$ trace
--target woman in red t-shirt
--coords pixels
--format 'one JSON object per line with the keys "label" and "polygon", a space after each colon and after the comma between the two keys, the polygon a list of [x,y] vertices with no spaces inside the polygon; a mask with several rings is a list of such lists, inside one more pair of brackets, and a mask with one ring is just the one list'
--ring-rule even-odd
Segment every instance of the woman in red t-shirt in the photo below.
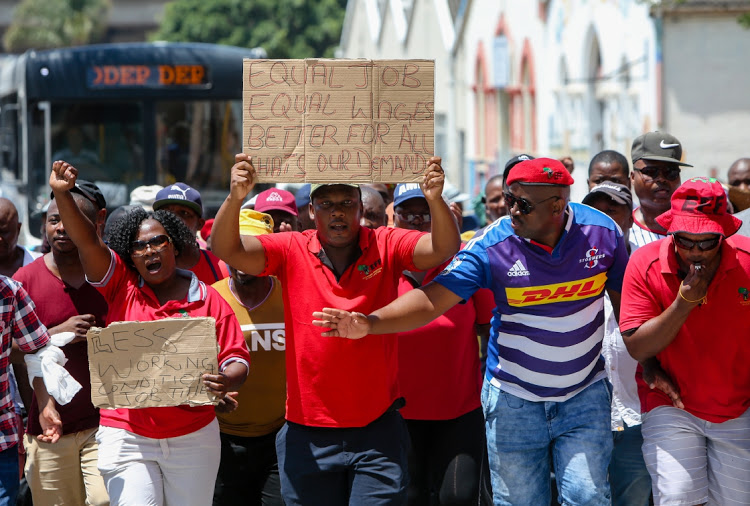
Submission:
{"label": "woman in red t-shirt", "polygon": [[[202,378],[207,390],[223,400],[229,391],[236,391],[245,380],[249,366],[249,353],[233,311],[218,293],[198,280],[192,273],[176,269],[176,257],[196,239],[178,218],[166,211],[147,212],[137,208],[120,219],[112,226],[109,247],[103,242],[94,225],[80,212],[70,193],[77,180],[78,171],[66,162],[55,161],[50,177],[50,183],[66,232],[78,249],[87,278],[104,296],[110,306],[106,321],[146,321],[172,317],[215,317],[219,348],[218,359],[220,371],[216,374],[204,374]],[[204,506],[211,503],[220,457],[219,429],[212,406],[181,406],[131,409],[100,409],[100,428],[97,433],[98,465],[113,505],[187,505]]]}

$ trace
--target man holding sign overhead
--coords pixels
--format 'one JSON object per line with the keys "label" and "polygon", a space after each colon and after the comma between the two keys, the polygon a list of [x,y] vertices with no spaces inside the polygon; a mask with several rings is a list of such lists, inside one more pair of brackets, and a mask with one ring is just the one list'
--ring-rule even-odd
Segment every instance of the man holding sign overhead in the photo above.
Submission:
{"label": "man holding sign overhead", "polygon": [[403,270],[425,270],[439,265],[458,251],[460,241],[457,225],[441,195],[445,178],[438,157],[431,157],[421,183],[432,217],[431,233],[385,228],[371,230],[360,226],[362,207],[359,187],[351,184],[312,184],[311,206],[316,228],[308,231],[257,236],[239,236],[238,216],[242,202],[258,181],[250,155],[237,154],[232,168],[230,193],[218,213],[213,228],[214,252],[231,266],[251,275],[275,275],[281,280],[285,307],[287,384],[286,424],[276,438],[283,497],[287,504],[403,504],[406,499],[406,453],[409,438],[403,420],[396,410],[403,405],[396,382],[398,360],[395,336],[390,335],[370,336],[358,341],[321,338],[319,330],[310,323],[310,314],[321,307],[344,307],[366,313],[396,298],[398,279]]}

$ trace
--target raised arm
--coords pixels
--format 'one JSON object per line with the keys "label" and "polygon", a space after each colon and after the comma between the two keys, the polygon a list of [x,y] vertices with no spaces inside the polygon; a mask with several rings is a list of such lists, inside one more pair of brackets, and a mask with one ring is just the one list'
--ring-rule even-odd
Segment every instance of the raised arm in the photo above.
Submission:
{"label": "raised arm", "polygon": [[312,323],[317,326],[332,329],[321,334],[325,336],[342,337],[352,339],[358,339],[370,334],[385,334],[408,331],[423,326],[443,314],[462,299],[450,290],[435,282],[431,282],[423,287],[409,291],[386,306],[368,315],[361,313],[329,308],[325,308],[320,312],[313,312],[314,319]]}
{"label": "raised arm", "polygon": [[240,153],[235,156],[235,164],[231,170],[230,192],[217,214],[212,229],[212,252],[232,267],[251,275],[258,275],[263,271],[266,262],[264,249],[259,241],[253,236],[239,236],[239,214],[244,200],[256,184],[256,175],[250,155]]}
{"label": "raised arm", "polygon": [[111,260],[111,252],[98,234],[96,224],[92,223],[78,207],[70,191],[75,185],[78,175],[78,170],[67,162],[61,161],[54,161],[50,176],[49,183],[54,195],[60,217],[66,233],[77,247],[87,278],[92,281],[99,281],[104,278],[109,268]]}
{"label": "raised arm", "polygon": [[448,205],[442,198],[442,194],[445,178],[441,163],[441,157],[431,157],[421,185],[430,210],[431,218],[431,232],[419,240],[414,251],[413,260],[416,267],[421,270],[427,270],[441,264],[452,256],[459,250],[461,241],[456,221]]}

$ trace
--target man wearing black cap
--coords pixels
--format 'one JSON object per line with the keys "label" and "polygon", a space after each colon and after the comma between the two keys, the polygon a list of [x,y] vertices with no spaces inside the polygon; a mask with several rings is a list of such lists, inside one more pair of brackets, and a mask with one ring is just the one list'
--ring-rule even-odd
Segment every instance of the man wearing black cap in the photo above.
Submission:
{"label": "man wearing black cap", "polygon": [[634,211],[634,224],[629,238],[632,252],[646,244],[665,237],[666,231],[656,220],[658,216],[669,210],[671,196],[681,182],[680,171],[681,166],[693,167],[681,161],[682,155],[682,147],[678,139],[667,133],[655,131],[641,135],[632,142],[631,155],[634,170],[631,174],[633,189],[639,200],[641,206]]}
{"label": "man wearing black cap", "polygon": [[[40,321],[48,328],[51,335],[73,331],[76,339],[61,348],[67,359],[64,367],[82,387],[69,403],[63,405],[55,404],[63,425],[63,436],[55,445],[41,441],[36,437],[42,433],[36,401],[24,400],[29,409],[27,433],[23,438],[27,455],[26,476],[35,504],[76,504],[105,505],[110,501],[97,466],[98,445],[95,436],[99,423],[98,411],[91,402],[91,387],[88,363],[86,333],[91,326],[103,327],[106,323],[107,303],[98,291],[87,282],[77,248],[67,235],[54,196],[46,213],[45,232],[52,250],[16,272],[13,278],[21,282],[35,304]],[[102,234],[106,216],[106,202],[100,189],[90,181],[78,180],[71,192],[77,206],[92,223],[96,224],[98,234]],[[18,376],[19,383],[28,381],[27,377]]]}
{"label": "man wearing black cap", "polygon": [[491,478],[495,504],[550,504],[550,470],[554,470],[563,504],[610,505],[610,493],[607,472],[612,446],[610,423],[610,401],[601,351],[604,318],[603,291],[608,291],[615,310],[619,310],[619,291],[627,260],[624,238],[612,220],[584,205],[568,202],[573,179],[559,160],[539,158],[521,162],[509,171],[506,198],[511,214],[486,227],[485,232],[467,245],[434,281],[367,315],[328,307],[315,313],[314,325],[331,329],[322,336],[359,339],[363,336],[412,329],[424,325],[482,288],[492,289],[497,307],[494,311],[482,397]]}
{"label": "man wearing black cap", "polygon": [[606,214],[616,222],[621,229],[625,238],[628,251],[630,253],[630,245],[628,242],[629,232],[633,224],[633,205],[632,194],[629,188],[624,185],[605,181],[591,188],[589,192],[582,201],[583,204],[593,207]]}
{"label": "man wearing black cap", "polygon": [[353,344],[334,339],[321,339],[319,331],[309,323],[313,312],[322,307],[340,306],[369,311],[396,298],[398,278],[404,270],[425,270],[438,266],[458,251],[460,240],[456,223],[442,196],[444,177],[439,158],[431,157],[421,183],[431,214],[431,233],[383,227],[373,230],[361,226],[362,206],[359,187],[352,184],[312,184],[311,207],[317,229],[301,232],[240,237],[238,216],[243,201],[258,180],[249,155],[237,154],[233,165],[230,193],[218,213],[213,227],[214,251],[231,266],[251,275],[277,275],[282,283],[286,320],[287,421],[276,439],[283,498],[287,505],[310,504],[405,504],[406,496],[408,434],[398,410],[403,404],[397,381],[398,360],[395,336],[373,336]]}

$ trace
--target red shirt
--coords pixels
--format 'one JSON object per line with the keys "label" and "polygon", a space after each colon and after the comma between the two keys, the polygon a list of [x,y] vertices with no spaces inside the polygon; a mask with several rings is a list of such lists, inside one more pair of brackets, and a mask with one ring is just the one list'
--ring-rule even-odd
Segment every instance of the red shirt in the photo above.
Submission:
{"label": "red shirt", "polygon": [[[399,334],[398,350],[399,360],[398,375],[400,390],[406,401],[406,406],[399,411],[404,418],[419,420],[448,420],[457,418],[479,407],[482,381],[480,365],[478,339],[475,324],[486,324],[490,322],[495,305],[492,291],[481,288],[464,304],[457,304],[445,313],[423,327]],[[398,295],[402,295],[415,288],[407,275],[402,275],[399,282]],[[449,262],[427,272],[423,284],[428,284]]]}
{"label": "red shirt", "polygon": [[198,280],[204,282],[209,286],[229,276],[229,273],[225,264],[212,253],[204,249],[200,249],[200,260],[189,270],[197,276]]}
{"label": "red shirt", "polygon": [[265,250],[266,268],[263,274],[274,274],[282,281],[286,328],[287,420],[303,425],[327,427],[362,427],[380,417],[399,396],[397,381],[397,342],[393,334],[370,335],[358,340],[321,336],[322,329],[312,325],[312,313],[326,307],[369,313],[386,305],[396,298],[398,280],[403,270],[416,270],[413,261],[414,248],[423,233],[382,227],[374,231],[362,226],[359,236],[360,257],[337,280],[332,270],[322,261],[323,251],[315,230],[257,236]]}
{"label": "red shirt", "polygon": [[[750,237],[734,236],[723,242],[720,264],[707,292],[707,304],[694,307],[674,340],[656,356],[662,367],[680,389],[682,400],[688,412],[706,421],[717,423],[738,417],[750,407],[750,299]],[[642,246],[632,256],[626,270],[622,293],[620,327],[623,332],[635,329],[665,311],[675,300],[681,281],[672,239],[668,238]],[[667,395],[657,389],[651,390],[643,380],[639,366],[636,376],[642,411],[646,412],[659,406],[673,404]]]}
{"label": "red shirt", "polygon": [[[77,289],[65,283],[51,272],[45,262],[44,257],[40,257],[30,264],[18,270],[13,277],[24,285],[25,289],[36,305],[36,312],[41,322],[48,328],[52,328],[63,323],[73,316],[84,314],[93,314],[96,319],[95,325],[102,327],[106,324],[107,303],[99,292],[89,284],[85,283]],[[70,344],[61,348],[68,360],[64,367],[82,387],[68,404],[56,406],[63,423],[63,434],[69,434],[97,427],[99,423],[98,409],[91,403],[91,388],[87,349],[87,343],[84,341]],[[28,432],[32,435],[42,434],[35,394],[34,400],[29,407]]]}
{"label": "red shirt", "polygon": [[[110,306],[106,322],[129,321],[150,321],[164,318],[185,316],[194,317],[215,317],[217,339],[220,349],[218,356],[220,369],[236,358],[249,364],[250,357],[241,329],[231,308],[215,290],[201,282],[193,274],[179,269],[177,275],[191,275],[191,281],[187,296],[184,300],[173,300],[161,305],[151,288],[142,280],[135,270],[127,267],[116,253],[111,252],[112,260],[108,272],[100,282],[91,282],[104,296]],[[152,438],[170,438],[189,434],[207,425],[215,418],[214,409],[211,405],[193,407],[185,405],[173,407],[127,409],[100,409],[100,425],[121,428],[139,435]]]}

